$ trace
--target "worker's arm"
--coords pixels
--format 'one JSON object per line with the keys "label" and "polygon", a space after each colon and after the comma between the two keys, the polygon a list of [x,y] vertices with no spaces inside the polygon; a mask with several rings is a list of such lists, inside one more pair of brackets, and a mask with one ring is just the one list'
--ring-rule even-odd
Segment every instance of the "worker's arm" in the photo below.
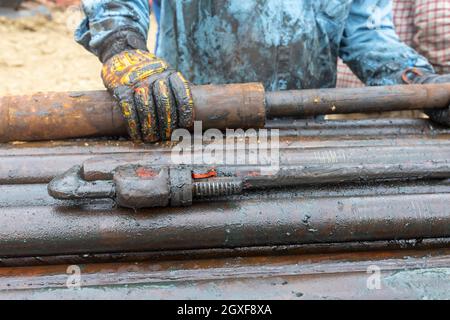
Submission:
{"label": "worker's arm", "polygon": [[150,9],[148,0],[115,1],[109,0],[85,0],[82,2],[84,12],[86,17],[75,32],[75,39],[87,49],[99,57],[102,62],[107,61],[108,55],[113,54],[104,51],[111,51],[111,46],[117,46],[117,52],[127,48],[138,49],[146,49],[146,43],[149,26],[149,21]]}
{"label": "worker's arm", "polygon": [[340,51],[340,55],[343,60],[362,81],[369,85],[389,85],[402,83],[401,73],[408,68],[416,68],[425,73],[434,73],[433,68],[428,61],[414,50],[405,44],[401,42],[394,29],[392,13],[392,4],[390,0],[355,0],[352,5],[345,29]]}
{"label": "worker's arm", "polygon": [[76,32],[76,40],[99,57],[103,64],[102,77],[105,86],[118,102],[127,125],[128,131],[131,138],[136,141],[155,142],[161,140],[170,140],[173,130],[179,127],[190,127],[189,119],[193,106],[193,102],[189,84],[182,75],[174,70],[162,59],[148,52],[146,43],[149,24],[149,18],[150,10],[148,0],[115,1],[109,0],[94,1],[90,0],[84,0],[83,5],[86,17]]}
{"label": "worker's arm", "polygon": [[[450,82],[450,75],[436,75],[430,63],[413,49],[401,42],[394,29],[392,14],[392,4],[390,0],[354,0],[345,29],[340,54],[343,60],[362,81],[369,85],[388,85],[406,83],[439,83]],[[433,121],[446,125],[450,125],[450,118],[449,107],[446,109],[426,112]]]}

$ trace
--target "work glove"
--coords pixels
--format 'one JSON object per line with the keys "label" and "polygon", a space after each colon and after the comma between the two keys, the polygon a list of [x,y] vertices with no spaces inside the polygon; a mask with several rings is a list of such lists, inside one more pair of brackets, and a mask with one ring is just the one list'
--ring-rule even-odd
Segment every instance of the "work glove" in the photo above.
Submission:
{"label": "work glove", "polygon": [[181,74],[173,69],[162,59],[144,50],[138,49],[133,49],[120,52],[107,59],[104,63],[102,71],[102,78],[106,87],[118,102],[126,122],[129,134],[132,140],[136,141],[153,142],[170,140],[173,131],[177,128],[191,128],[193,119],[193,101],[189,82]]}
{"label": "work glove", "polygon": [[[446,83],[450,83],[450,74],[442,75],[427,73],[429,74],[425,74],[420,71],[416,69],[407,69],[403,74],[403,81],[407,83],[421,84]],[[423,110],[429,116],[431,120],[442,125],[450,126],[450,105],[448,108],[440,109],[433,109]]]}

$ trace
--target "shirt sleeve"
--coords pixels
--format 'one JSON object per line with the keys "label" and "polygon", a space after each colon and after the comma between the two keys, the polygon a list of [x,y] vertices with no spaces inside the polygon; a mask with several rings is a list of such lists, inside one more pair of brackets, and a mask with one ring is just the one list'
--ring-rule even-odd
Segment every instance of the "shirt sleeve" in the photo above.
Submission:
{"label": "shirt sleeve", "polygon": [[135,0],[125,1],[103,0],[82,0],[83,10],[85,14],[85,18],[75,32],[75,40],[97,56],[98,54],[98,49],[103,41],[105,39],[113,33],[120,30],[133,30],[141,34],[146,40],[148,35],[149,25],[150,8],[148,0]]}
{"label": "shirt sleeve", "polygon": [[340,56],[342,59],[360,79],[368,85],[389,85],[401,83],[400,73],[407,68],[415,67],[429,73],[434,72],[433,68],[428,61],[414,50],[401,41],[395,31],[393,21],[391,0],[355,0],[352,5],[344,32],[340,50]]}

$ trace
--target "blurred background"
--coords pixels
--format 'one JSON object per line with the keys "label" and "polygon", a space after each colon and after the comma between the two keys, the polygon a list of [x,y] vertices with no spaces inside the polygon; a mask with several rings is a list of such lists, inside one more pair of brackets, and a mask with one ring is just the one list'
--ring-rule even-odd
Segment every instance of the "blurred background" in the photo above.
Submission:
{"label": "blurred background", "polygon": [[[27,94],[42,91],[63,91],[92,90],[104,88],[100,78],[101,65],[98,59],[79,45],[73,39],[73,32],[83,17],[80,7],[80,1],[72,0],[39,0],[31,1],[9,0],[0,0],[0,95],[15,94]],[[156,21],[152,18],[151,34],[149,36],[149,48],[153,49],[155,41]]]}

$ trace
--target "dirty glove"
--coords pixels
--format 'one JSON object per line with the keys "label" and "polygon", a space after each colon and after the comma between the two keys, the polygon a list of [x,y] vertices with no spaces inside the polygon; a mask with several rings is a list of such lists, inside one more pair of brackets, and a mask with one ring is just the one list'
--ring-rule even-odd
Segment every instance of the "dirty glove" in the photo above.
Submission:
{"label": "dirty glove", "polygon": [[[425,74],[420,71],[416,69],[407,69],[403,74],[403,81],[407,83],[423,84],[444,83],[450,83],[450,74],[443,75],[433,74]],[[443,109],[431,109],[423,111],[429,116],[431,120],[435,122],[446,126],[450,126],[450,107]]]}
{"label": "dirty glove", "polygon": [[189,83],[182,75],[174,70],[163,60],[144,50],[138,49],[134,50],[126,50],[114,55],[105,62],[102,71],[102,78],[106,87],[119,103],[123,115],[126,121],[129,134],[132,139],[136,141],[152,142],[170,140],[173,130],[179,127],[184,128],[191,128],[193,119],[193,102]]}

